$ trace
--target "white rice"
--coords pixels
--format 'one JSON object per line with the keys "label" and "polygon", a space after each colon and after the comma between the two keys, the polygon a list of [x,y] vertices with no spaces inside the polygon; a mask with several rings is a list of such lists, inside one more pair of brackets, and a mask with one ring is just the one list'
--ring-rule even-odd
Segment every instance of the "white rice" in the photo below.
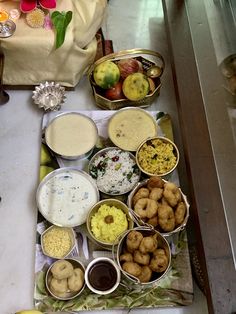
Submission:
{"label": "white rice", "polygon": [[[96,182],[99,190],[105,193],[110,194],[123,194],[131,190],[134,186],[139,180],[139,175],[140,173],[137,167],[134,158],[130,157],[130,153],[117,149],[113,149],[102,153],[97,157],[96,157],[92,164],[90,168],[90,173],[94,179],[96,177]],[[102,169],[100,166],[102,162],[103,164]],[[94,176],[94,170],[96,174]]]}

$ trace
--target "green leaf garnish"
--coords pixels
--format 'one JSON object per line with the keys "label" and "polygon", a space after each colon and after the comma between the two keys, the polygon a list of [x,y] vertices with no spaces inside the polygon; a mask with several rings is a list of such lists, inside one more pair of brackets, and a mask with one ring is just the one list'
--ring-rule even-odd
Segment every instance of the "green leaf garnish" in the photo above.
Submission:
{"label": "green leaf garnish", "polygon": [[68,12],[61,11],[63,12],[55,11],[54,11],[51,16],[51,19],[54,26],[56,30],[56,49],[57,49],[64,43],[66,30],[68,26],[71,21],[72,17],[72,11],[66,11]]}

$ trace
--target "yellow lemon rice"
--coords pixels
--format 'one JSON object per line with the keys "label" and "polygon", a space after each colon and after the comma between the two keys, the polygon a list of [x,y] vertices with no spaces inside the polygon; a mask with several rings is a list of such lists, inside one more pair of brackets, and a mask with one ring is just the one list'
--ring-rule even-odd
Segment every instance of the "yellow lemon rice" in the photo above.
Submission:
{"label": "yellow lemon rice", "polygon": [[144,171],[151,174],[160,175],[164,174],[170,171],[176,165],[177,159],[174,153],[174,148],[172,144],[161,140],[162,139],[151,139],[143,144],[138,152],[138,160],[139,164]]}
{"label": "yellow lemon rice", "polygon": [[114,206],[109,206],[105,204],[104,204],[99,207],[99,208],[97,212],[92,216],[91,221],[91,230],[96,239],[97,239],[103,242],[110,243],[114,243],[118,235],[119,235],[125,231],[128,227],[128,223],[126,215],[122,210]]}

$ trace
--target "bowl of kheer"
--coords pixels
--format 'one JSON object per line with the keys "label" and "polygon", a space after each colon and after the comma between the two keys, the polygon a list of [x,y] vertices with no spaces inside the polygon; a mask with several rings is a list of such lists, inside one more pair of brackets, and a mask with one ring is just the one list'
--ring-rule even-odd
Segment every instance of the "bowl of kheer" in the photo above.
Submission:
{"label": "bowl of kheer", "polygon": [[150,137],[156,136],[157,132],[157,124],[153,116],[146,111],[140,108],[129,107],[121,109],[111,116],[109,120],[108,127],[108,134],[111,141],[118,147],[124,150],[131,151],[136,151],[141,142],[145,140]]}
{"label": "bowl of kheer", "polygon": [[92,153],[97,141],[98,136],[98,132],[97,127],[95,123],[92,119],[85,115],[77,112],[65,112],[60,114],[59,114],[50,121],[46,127],[45,132],[45,141],[48,147],[57,155],[65,159],[73,160],[85,158],[89,156]]}

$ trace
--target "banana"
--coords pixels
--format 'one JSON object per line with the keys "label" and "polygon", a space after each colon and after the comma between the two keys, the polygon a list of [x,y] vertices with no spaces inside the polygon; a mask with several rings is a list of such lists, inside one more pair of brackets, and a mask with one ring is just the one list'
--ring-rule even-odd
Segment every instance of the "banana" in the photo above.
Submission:
{"label": "banana", "polygon": [[43,314],[43,312],[36,310],[22,310],[24,311],[19,311],[14,314]]}

